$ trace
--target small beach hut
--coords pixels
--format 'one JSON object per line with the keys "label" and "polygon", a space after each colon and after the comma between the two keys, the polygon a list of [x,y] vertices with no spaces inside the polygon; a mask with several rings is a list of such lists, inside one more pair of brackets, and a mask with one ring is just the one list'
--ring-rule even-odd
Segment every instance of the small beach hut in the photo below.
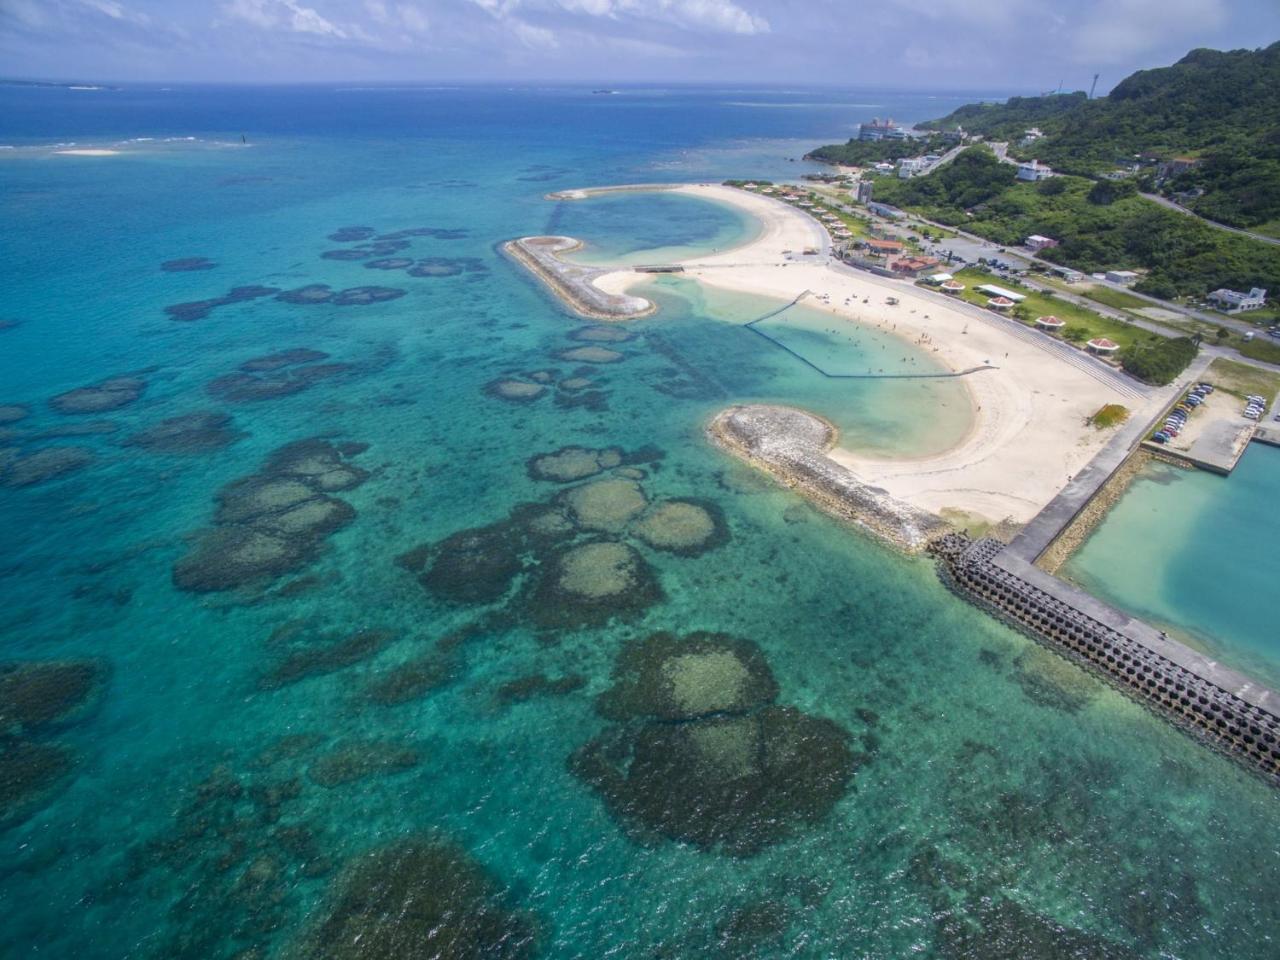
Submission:
{"label": "small beach hut", "polygon": [[941,290],[945,293],[956,297],[966,289],[966,285],[954,279],[945,281],[941,285]]}
{"label": "small beach hut", "polygon": [[1004,296],[997,296],[987,300],[988,306],[995,310],[1003,312],[1008,310],[1015,305],[1014,301]]}
{"label": "small beach hut", "polygon": [[1103,337],[1099,337],[1087,341],[1086,347],[1093,353],[1101,355],[1112,355],[1119,349],[1119,345],[1110,339]]}
{"label": "small beach hut", "polygon": [[1039,328],[1051,333],[1061,331],[1067,322],[1055,316],[1042,316],[1035,319],[1035,325]]}

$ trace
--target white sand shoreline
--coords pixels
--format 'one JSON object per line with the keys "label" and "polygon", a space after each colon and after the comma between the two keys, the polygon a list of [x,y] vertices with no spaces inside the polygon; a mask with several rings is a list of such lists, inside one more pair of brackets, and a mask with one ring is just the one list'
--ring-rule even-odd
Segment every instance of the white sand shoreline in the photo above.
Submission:
{"label": "white sand shoreline", "polygon": [[[1121,403],[1139,418],[1152,416],[1172,389],[1153,391],[1144,399],[1133,399],[1041,346],[1034,337],[1025,339],[908,283],[834,266],[823,256],[793,258],[783,251],[798,253],[809,246],[827,251],[825,231],[816,220],[782,202],[725,186],[704,184],[679,187],[684,194],[731,204],[761,220],[760,234],[732,249],[682,262],[686,276],[716,287],[788,301],[806,290],[828,295],[828,301],[806,298],[806,305],[819,307],[847,322],[865,324],[896,335],[933,356],[943,366],[956,372],[989,364],[996,367],[963,377],[974,409],[973,423],[963,438],[950,449],[928,457],[879,459],[838,445],[829,455],[867,484],[881,488],[910,506],[965,522],[1022,524],[1035,515],[1109,440],[1114,433],[1094,429],[1085,420],[1106,403]],[[649,277],[631,270],[616,270],[595,280],[600,289],[620,293]],[[895,307],[884,302],[889,295],[901,301]]]}

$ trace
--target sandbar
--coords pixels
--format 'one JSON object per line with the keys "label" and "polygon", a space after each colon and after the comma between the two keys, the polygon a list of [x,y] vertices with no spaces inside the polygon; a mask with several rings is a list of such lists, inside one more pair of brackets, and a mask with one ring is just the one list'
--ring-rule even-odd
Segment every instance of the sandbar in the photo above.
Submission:
{"label": "sandbar", "polygon": [[76,148],[53,151],[59,155],[89,157],[102,157],[119,155],[121,151],[113,149],[101,148]]}

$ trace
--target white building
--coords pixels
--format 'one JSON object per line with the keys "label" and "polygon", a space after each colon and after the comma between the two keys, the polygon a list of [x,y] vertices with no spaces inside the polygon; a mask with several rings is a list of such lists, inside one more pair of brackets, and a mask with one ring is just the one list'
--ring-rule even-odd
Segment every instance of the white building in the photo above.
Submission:
{"label": "white building", "polygon": [[906,131],[890,118],[883,121],[876,117],[871,123],[860,124],[859,133],[859,139],[864,141],[895,140],[905,140],[907,136]]}
{"label": "white building", "polygon": [[1253,288],[1247,294],[1224,288],[1220,288],[1209,294],[1207,299],[1229,313],[1234,313],[1258,309],[1265,305],[1267,292],[1264,288]]}
{"label": "white building", "polygon": [[1128,286],[1134,284],[1140,279],[1137,273],[1130,271],[1107,271],[1104,276],[1105,280],[1112,283]]}
{"label": "white building", "polygon": [[984,284],[976,287],[975,289],[981,292],[989,294],[996,299],[1004,299],[1009,301],[1013,304],[1019,303],[1025,299],[1025,296],[994,284]]}
{"label": "white building", "polygon": [[923,158],[904,158],[899,163],[898,174],[901,179],[908,179],[924,171],[928,165]]}
{"label": "white building", "polygon": [[1017,178],[1024,181],[1035,182],[1053,177],[1052,169],[1039,163],[1036,159],[1018,164]]}
{"label": "white building", "polygon": [[1042,250],[1057,246],[1059,242],[1057,240],[1040,235],[1029,235],[1025,241],[1025,245],[1033,251],[1038,252]]}

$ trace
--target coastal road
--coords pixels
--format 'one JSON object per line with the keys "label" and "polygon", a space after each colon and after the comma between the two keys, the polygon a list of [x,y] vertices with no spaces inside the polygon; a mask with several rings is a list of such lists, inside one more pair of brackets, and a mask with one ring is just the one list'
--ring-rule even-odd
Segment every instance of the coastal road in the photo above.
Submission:
{"label": "coastal road", "polygon": [[1204,217],[1192,210],[1160,195],[1141,192],[1140,196],[1163,207],[1195,218],[1216,229],[1238,235],[1261,242],[1280,246],[1280,238],[1273,237],[1230,226]]}

